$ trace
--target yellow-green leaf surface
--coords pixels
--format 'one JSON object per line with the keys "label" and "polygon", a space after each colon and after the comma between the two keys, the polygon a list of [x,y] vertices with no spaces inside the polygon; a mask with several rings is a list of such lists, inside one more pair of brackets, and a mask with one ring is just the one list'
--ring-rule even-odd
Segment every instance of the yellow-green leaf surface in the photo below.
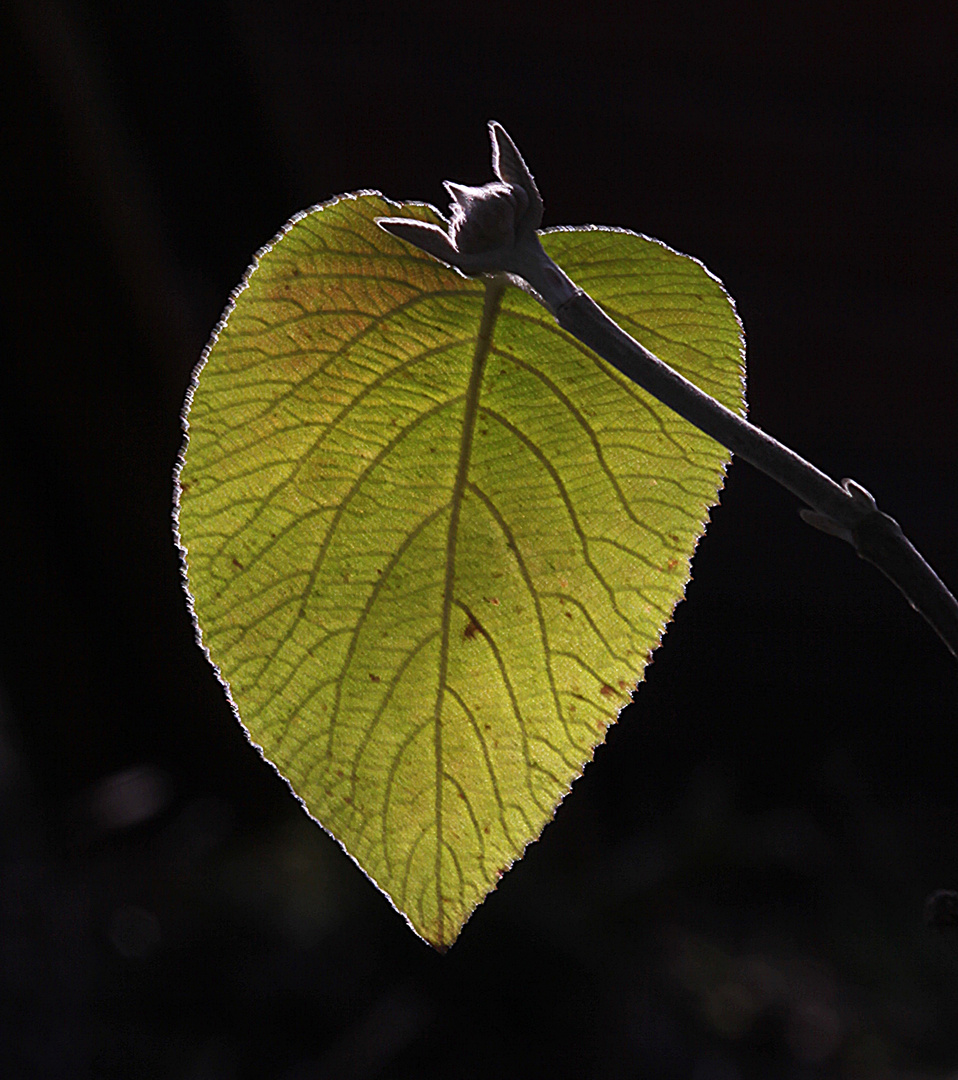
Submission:
{"label": "yellow-green leaf surface", "polygon": [[[304,802],[428,942],[445,948],[504,871],[540,833],[636,685],[688,581],[690,559],[722,481],[727,453],[570,338],[529,295],[509,284],[501,298],[376,228],[377,215],[437,219],[431,208],[364,195],[342,198],[296,219],[258,258],[209,348],[192,393],[178,519],[198,628],[249,734]],[[734,410],[744,406],[740,328],[728,295],[700,264],[642,236],[584,228],[543,234],[547,252],[634,337]]]}

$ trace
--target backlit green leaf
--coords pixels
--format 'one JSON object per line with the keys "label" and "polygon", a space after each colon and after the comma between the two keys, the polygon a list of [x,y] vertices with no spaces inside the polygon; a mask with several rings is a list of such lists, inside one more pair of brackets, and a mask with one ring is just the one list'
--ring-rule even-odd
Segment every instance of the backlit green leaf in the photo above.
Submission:
{"label": "backlit green leaf", "polygon": [[[449,946],[474,908],[546,824],[632,691],[685,588],[692,553],[722,481],[728,454],[574,341],[523,291],[461,276],[375,227],[377,215],[438,219],[429,207],[391,204],[374,193],[341,199],[301,217],[259,255],[199,370],[189,409],[189,442],[180,476],[179,528],[198,627],[251,737],[303,801],[423,936],[438,947]],[[740,328],[727,294],[698,263],[631,232],[582,229],[543,235],[546,251],[632,335],[733,410],[744,405]]]}

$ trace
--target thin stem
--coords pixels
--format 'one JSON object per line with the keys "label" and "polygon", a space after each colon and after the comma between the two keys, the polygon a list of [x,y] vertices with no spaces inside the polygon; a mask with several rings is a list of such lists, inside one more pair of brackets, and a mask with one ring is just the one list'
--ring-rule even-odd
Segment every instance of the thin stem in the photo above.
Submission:
{"label": "thin stem", "polygon": [[809,508],[799,511],[806,522],[851,544],[862,558],[874,564],[899,588],[911,605],[927,620],[953,654],[958,658],[958,601],[903,534],[897,522],[879,510],[871,494],[848,478],[840,485],[798,455],[715,400],[665,364],[624,331],[545,254],[536,232],[542,218],[542,200],[531,174],[514,143],[499,124],[489,124],[496,182],[481,188],[448,187],[456,203],[449,232],[432,223],[406,219],[378,219],[381,227],[469,275],[506,273],[526,283],[564,329],[682,417],[798,496]]}

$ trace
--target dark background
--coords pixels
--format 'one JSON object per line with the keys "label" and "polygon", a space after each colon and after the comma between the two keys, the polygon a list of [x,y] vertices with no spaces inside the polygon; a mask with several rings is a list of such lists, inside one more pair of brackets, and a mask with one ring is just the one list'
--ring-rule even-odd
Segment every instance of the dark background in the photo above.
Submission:
{"label": "dark background", "polygon": [[958,937],[925,927],[922,904],[934,889],[958,886],[958,664],[877,571],[798,519],[794,500],[738,462],[695,561],[695,577],[638,696],[542,837],[474,916],[447,956],[424,946],[248,745],[192,635],[171,534],[172,475],[189,372],[251,256],[297,210],[358,187],[443,205],[442,179],[488,179],[487,119],[501,120],[524,151],[546,200],[546,223],[632,226],[703,260],[735,296],[747,331],[751,417],[835,476],[850,475],[873,491],[948,582],[957,584],[958,69],[951,3],[631,4],[331,5],[309,0],[173,0],[142,6],[118,0],[9,0],[0,19],[6,89],[2,122],[2,460],[0,729],[0,1067],[5,1077],[118,1077],[202,1080],[525,1076],[689,1078],[945,1078],[958,1066]]}

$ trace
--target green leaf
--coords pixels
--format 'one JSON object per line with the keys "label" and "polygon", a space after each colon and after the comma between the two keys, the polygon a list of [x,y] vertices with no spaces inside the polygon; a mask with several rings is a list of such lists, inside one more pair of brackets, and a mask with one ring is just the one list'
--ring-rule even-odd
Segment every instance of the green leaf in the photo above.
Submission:
{"label": "green leaf", "polygon": [[[317,820],[329,830],[427,941],[446,948],[496,881],[540,832],[629,697],[688,582],[690,558],[722,481],[728,454],[572,339],[522,290],[461,276],[375,227],[375,218],[398,210],[376,194],[349,195],[300,217],[257,257],[201,364],[189,407],[189,443],[181,469],[178,525],[198,627],[247,731]],[[744,407],[740,327],[727,294],[701,265],[652,240],[622,231],[582,229],[543,234],[546,251],[628,331],[692,380],[735,410]],[[402,205],[401,214],[438,222],[428,206]]]}

